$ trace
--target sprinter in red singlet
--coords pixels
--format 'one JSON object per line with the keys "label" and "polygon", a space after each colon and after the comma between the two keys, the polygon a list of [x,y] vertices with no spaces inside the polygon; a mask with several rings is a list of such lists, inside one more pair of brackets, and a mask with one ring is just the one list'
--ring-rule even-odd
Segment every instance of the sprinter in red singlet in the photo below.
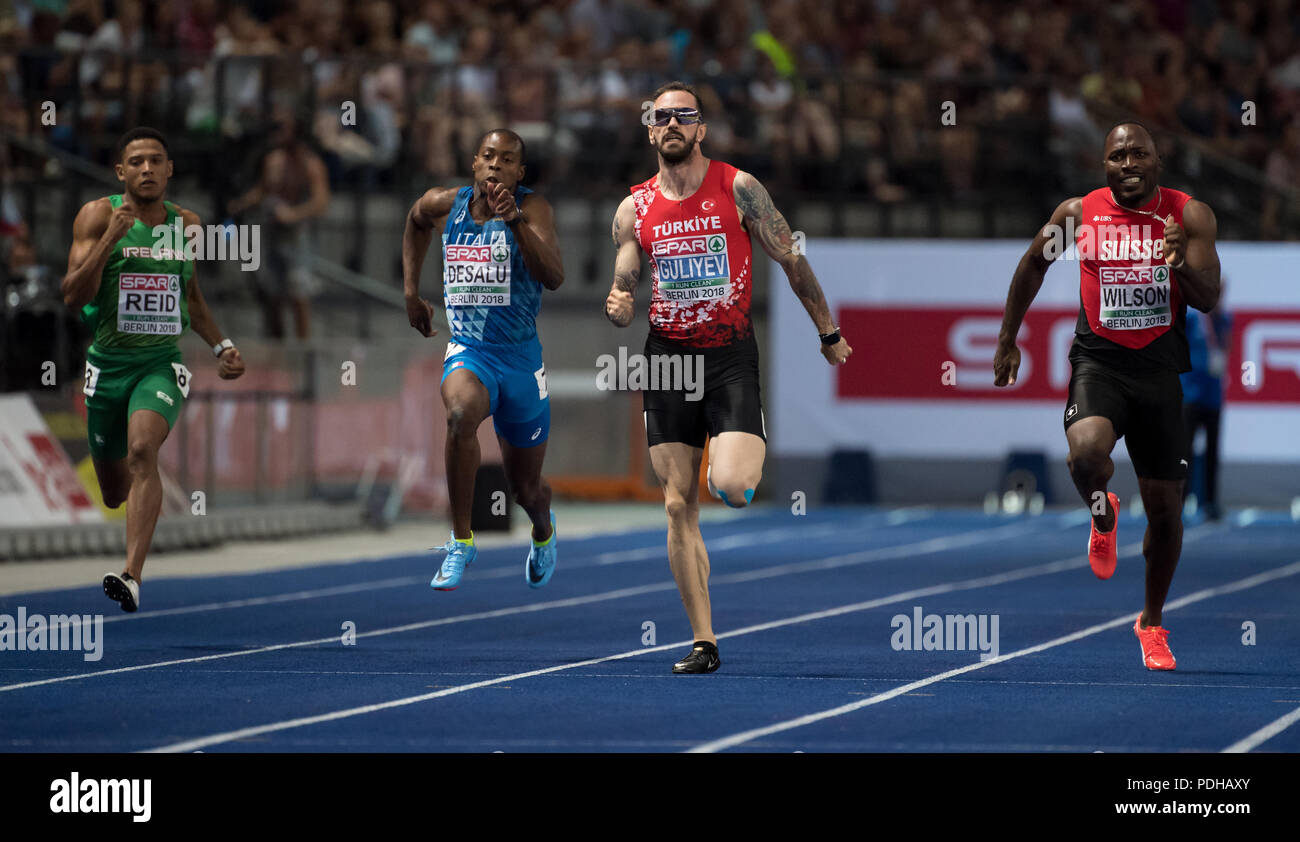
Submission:
{"label": "sprinter in red singlet", "polygon": [[1095,576],[1107,580],[1116,569],[1118,497],[1106,490],[1114,468],[1110,454],[1118,438],[1125,435],[1148,521],[1143,547],[1146,563],[1145,606],[1134,625],[1147,669],[1175,669],[1161,612],[1180,556],[1182,540],[1182,487],[1187,473],[1189,446],[1181,410],[1182,393],[1178,375],[1191,369],[1185,329],[1186,305],[1208,313],[1220,299],[1220,265],[1215,246],[1216,220],[1211,208],[1181,192],[1158,185],[1162,165],[1149,132],[1137,122],[1122,122],[1108,133],[1104,149],[1107,186],[1061,203],[1022,258],[1011,282],[994,363],[995,386],[1014,385],[1020,360],[1015,340],[1024,316],[1041,285],[1050,261],[1060,256],[1062,232],[1072,232],[1080,263],[1080,311],[1070,358],[1072,369],[1064,421],[1069,448],[1068,467],[1077,489],[1093,512],[1088,556]]}
{"label": "sprinter in red singlet", "polygon": [[691,87],[675,81],[656,90],[648,132],[649,142],[658,152],[659,174],[634,187],[617,209],[612,233],[617,250],[614,282],[605,306],[608,318],[622,328],[632,323],[642,250],[649,256],[652,285],[646,360],[675,360],[679,372],[702,360],[703,385],[694,389],[671,377],[643,392],[650,459],[665,494],[670,565],[696,640],[690,654],[673,666],[673,673],[709,673],[720,665],[708,591],[709,561],[698,523],[698,477],[706,438],[710,440],[709,490],[729,506],[741,508],[751,501],[761,476],[765,452],[765,434],[759,387],[758,352],[749,313],[753,279],[751,234],[782,268],[821,335],[821,353],[832,366],[844,362],[852,351],[835,326],[818,281],[764,187],[753,176],[704,156],[699,146],[706,134],[698,97]]}

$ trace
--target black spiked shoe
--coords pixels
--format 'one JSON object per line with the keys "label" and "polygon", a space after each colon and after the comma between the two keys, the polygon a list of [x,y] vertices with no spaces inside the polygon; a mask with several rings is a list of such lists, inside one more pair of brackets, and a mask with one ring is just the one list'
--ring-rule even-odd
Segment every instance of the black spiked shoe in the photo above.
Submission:
{"label": "black spiked shoe", "polygon": [[683,659],[675,664],[672,670],[674,674],[698,674],[715,672],[720,666],[719,652],[715,644],[704,641],[696,641],[691,652]]}

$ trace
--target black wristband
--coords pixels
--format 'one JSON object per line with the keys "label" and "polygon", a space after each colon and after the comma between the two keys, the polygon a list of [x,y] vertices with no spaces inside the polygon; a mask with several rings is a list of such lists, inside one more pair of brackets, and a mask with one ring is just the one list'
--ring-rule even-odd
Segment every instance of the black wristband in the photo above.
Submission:
{"label": "black wristband", "polygon": [[831,346],[837,344],[841,338],[840,331],[838,328],[831,333],[827,334],[821,334],[820,338],[823,345]]}

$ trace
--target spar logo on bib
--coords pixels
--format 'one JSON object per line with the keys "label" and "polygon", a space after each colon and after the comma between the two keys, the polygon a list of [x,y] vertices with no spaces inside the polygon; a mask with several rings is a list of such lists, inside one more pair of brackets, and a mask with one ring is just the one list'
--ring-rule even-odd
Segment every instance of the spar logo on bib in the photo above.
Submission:
{"label": "spar logo on bib", "polygon": [[1101,304],[1099,318],[1101,327],[1114,330],[1135,330],[1172,324],[1172,313],[1170,305],[1170,268],[1166,265],[1126,267],[1103,267],[1099,269]]}
{"label": "spar logo on bib", "polygon": [[721,234],[699,235],[656,240],[653,244],[652,255],[656,261],[660,294],[667,301],[686,303],[724,299],[730,291],[730,275],[726,236]]}
{"label": "spar logo on bib", "polygon": [[178,274],[124,274],[119,277],[118,312],[118,332],[130,334],[178,335],[182,332],[180,302],[180,284]]}
{"label": "spar logo on bib", "polygon": [[510,302],[510,249],[503,241],[488,245],[446,245],[444,257],[444,291],[446,307],[508,306]]}

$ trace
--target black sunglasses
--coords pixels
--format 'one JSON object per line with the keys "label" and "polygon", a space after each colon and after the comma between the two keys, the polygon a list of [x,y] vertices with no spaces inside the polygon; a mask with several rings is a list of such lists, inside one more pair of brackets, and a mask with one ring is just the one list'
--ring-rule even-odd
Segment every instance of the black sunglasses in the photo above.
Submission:
{"label": "black sunglasses", "polygon": [[699,110],[695,108],[661,108],[654,111],[650,125],[661,127],[669,125],[673,117],[676,117],[680,125],[692,125],[700,122],[702,118]]}

